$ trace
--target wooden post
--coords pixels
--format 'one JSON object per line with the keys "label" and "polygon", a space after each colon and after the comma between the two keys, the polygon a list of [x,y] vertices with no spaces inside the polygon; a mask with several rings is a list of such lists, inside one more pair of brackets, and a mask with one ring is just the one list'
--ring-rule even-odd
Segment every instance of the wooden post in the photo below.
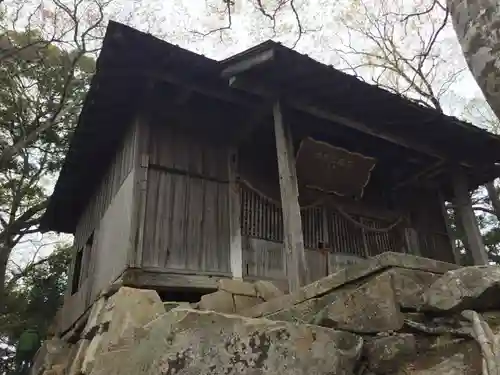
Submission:
{"label": "wooden post", "polygon": [[[367,234],[365,229],[363,228],[361,228],[362,239],[363,245],[363,251],[365,258],[369,258],[370,256],[367,240]],[[360,220],[361,224],[365,224],[363,218],[360,218]]]}
{"label": "wooden post", "polygon": [[330,239],[329,235],[329,231],[328,222],[329,224],[328,215],[329,217],[328,212],[326,206],[323,206],[321,212],[322,210],[322,219],[323,241],[326,254],[326,259],[327,265],[326,272],[328,276],[332,272],[332,268],[330,262],[333,245],[333,241]]}
{"label": "wooden post", "polygon": [[449,239],[453,257],[455,262],[455,264],[459,265],[461,264],[460,259],[460,255],[455,243],[455,237],[453,233],[451,224],[446,207],[446,202],[443,197],[443,193],[439,192],[439,196],[443,218],[446,227],[446,231]]}
{"label": "wooden post", "polygon": [[149,161],[149,150],[150,130],[151,122],[149,117],[141,114],[137,118],[133,126],[136,126],[134,138],[135,157],[133,173],[134,173],[133,212],[132,225],[131,223],[132,233],[128,257],[128,267],[141,267],[142,263],[144,247],[144,236],[146,221],[146,208],[148,181]]}
{"label": "wooden post", "polygon": [[409,228],[405,228],[404,232],[405,240],[408,251],[411,255],[420,256],[421,256],[418,234],[416,230],[412,227],[407,227]]}
{"label": "wooden post", "polygon": [[298,198],[298,190],[293,143],[290,126],[284,122],[280,103],[278,100],[273,107],[274,124],[281,196],[284,232],[284,245],[287,262],[287,274],[289,285],[289,291],[294,292],[304,285],[308,279],[301,220],[300,209]]}
{"label": "wooden post", "polygon": [[229,152],[228,168],[229,176],[229,202],[230,252],[230,266],[233,279],[243,279],[243,263],[242,248],[241,225],[241,215],[240,194],[237,179],[237,170],[238,162],[236,150],[231,149]]}
{"label": "wooden post", "polygon": [[488,258],[479,228],[474,214],[470,197],[468,191],[466,176],[462,170],[457,170],[453,176],[453,185],[455,196],[454,206],[456,207],[458,219],[461,220],[465,232],[465,236],[467,243],[467,248],[470,249],[471,255],[475,265],[483,265],[489,263]]}

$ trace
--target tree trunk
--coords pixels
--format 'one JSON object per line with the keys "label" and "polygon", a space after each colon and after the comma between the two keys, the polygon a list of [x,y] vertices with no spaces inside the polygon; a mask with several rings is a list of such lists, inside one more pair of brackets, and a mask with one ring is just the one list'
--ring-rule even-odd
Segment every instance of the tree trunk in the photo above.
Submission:
{"label": "tree trunk", "polygon": [[482,91],[488,103],[499,119],[500,117],[500,54],[498,54],[498,50],[500,43],[498,28],[498,21],[500,18],[500,8],[497,0],[447,0],[447,2],[453,22],[453,25],[469,68]]}
{"label": "tree trunk", "polygon": [[10,253],[10,249],[4,247],[0,247],[0,313],[1,315],[4,311],[5,307],[4,305],[5,297],[4,295],[5,291],[6,277],[7,265]]}
{"label": "tree trunk", "polygon": [[493,181],[491,182],[490,182],[485,185],[488,193],[489,198],[496,216],[500,223],[500,199],[498,195],[497,189],[496,189]]}

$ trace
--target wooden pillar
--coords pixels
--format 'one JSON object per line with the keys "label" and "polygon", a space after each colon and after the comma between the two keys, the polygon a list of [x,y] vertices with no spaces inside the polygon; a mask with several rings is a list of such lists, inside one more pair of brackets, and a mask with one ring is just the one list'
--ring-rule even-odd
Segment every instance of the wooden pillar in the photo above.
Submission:
{"label": "wooden pillar", "polygon": [[444,222],[449,240],[455,264],[460,265],[461,263],[460,255],[455,243],[455,237],[452,228],[449,216],[446,207],[446,202],[443,197],[443,195],[440,191],[439,195],[439,199],[441,204],[441,208]]}
{"label": "wooden pillar", "polygon": [[406,246],[408,250],[408,251],[411,255],[420,256],[421,256],[421,254],[419,242],[418,233],[416,229],[412,227],[407,227],[409,228],[405,228],[404,233]]}
{"label": "wooden pillar", "polygon": [[281,196],[284,232],[284,246],[287,264],[287,274],[290,292],[298,290],[308,279],[301,220],[300,208],[298,198],[298,189],[292,136],[290,126],[283,121],[283,117],[281,105],[278,100],[273,107],[274,124]]}
{"label": "wooden pillar", "polygon": [[236,150],[231,149],[229,153],[228,167],[229,177],[229,195],[230,245],[230,266],[233,279],[243,279],[243,264],[242,247],[241,224],[241,211],[239,185],[237,179],[237,170],[238,162]]}
{"label": "wooden pillar", "polygon": [[333,248],[333,239],[330,238],[329,228],[328,224],[329,222],[328,218],[329,214],[326,206],[323,206],[321,212],[322,210],[322,219],[323,241],[325,250],[327,266],[326,270],[328,275],[333,272],[331,262],[331,256]]}
{"label": "wooden pillar", "polygon": [[470,249],[471,255],[475,265],[481,265],[488,264],[488,258],[479,228],[473,210],[471,200],[469,195],[466,176],[462,170],[456,170],[453,176],[453,185],[455,196],[454,205],[457,212],[458,220],[460,220],[463,226],[467,243],[467,248]]}

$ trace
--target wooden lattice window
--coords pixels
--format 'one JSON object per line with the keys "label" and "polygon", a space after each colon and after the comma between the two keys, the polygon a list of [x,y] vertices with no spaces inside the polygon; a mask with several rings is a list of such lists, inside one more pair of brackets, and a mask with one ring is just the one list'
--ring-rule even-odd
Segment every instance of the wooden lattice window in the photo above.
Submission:
{"label": "wooden lattice window", "polygon": [[[334,253],[344,253],[363,257],[376,255],[386,251],[400,251],[397,247],[397,235],[396,228],[386,232],[376,232],[365,229],[361,226],[373,228],[386,228],[391,224],[384,220],[351,215],[352,220],[361,224],[357,225],[336,211],[322,206],[315,206],[301,209],[302,228],[305,248],[310,249],[319,249],[324,248]],[[246,236],[276,242],[283,242],[283,224],[281,208],[278,204],[248,188],[241,187],[241,212],[242,234]]]}
{"label": "wooden lattice window", "polygon": [[[362,257],[365,257],[365,247],[363,234],[362,230],[336,212],[330,212],[328,216],[328,235],[332,250],[335,253],[343,253],[355,255]],[[352,216],[353,219],[359,221],[359,216]]]}
{"label": "wooden lattice window", "polygon": [[325,219],[324,210],[320,207],[311,207],[301,211],[301,215],[303,232],[304,244],[305,248],[314,249],[319,249],[328,247],[327,232],[326,234]]}
{"label": "wooden lattice window", "polygon": [[241,190],[241,222],[243,235],[277,242],[283,242],[283,225],[281,207],[275,203],[263,197],[251,190],[243,187]]}
{"label": "wooden lattice window", "polygon": [[[396,251],[396,238],[397,234],[393,230],[381,232],[376,232],[372,231],[364,230],[364,234],[366,243],[367,252],[368,256],[374,256],[382,253],[388,251]],[[365,225],[372,228],[386,228],[391,224],[379,219],[372,219],[362,218],[361,222]]]}

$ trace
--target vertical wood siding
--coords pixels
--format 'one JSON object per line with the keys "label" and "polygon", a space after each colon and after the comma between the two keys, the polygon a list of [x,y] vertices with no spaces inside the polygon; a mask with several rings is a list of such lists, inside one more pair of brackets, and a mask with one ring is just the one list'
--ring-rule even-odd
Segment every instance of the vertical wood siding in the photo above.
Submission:
{"label": "vertical wood siding", "polygon": [[93,298],[99,295],[103,288],[107,287],[110,283],[119,277],[126,267],[130,248],[133,244],[132,239],[132,232],[134,185],[134,169],[132,169],[108,207],[94,235],[94,243],[92,257],[93,272],[91,276],[94,281],[92,291]]}
{"label": "vertical wood siding", "polygon": [[226,273],[230,272],[229,259],[229,245],[228,184],[221,183],[167,172],[150,168],[148,174],[148,184],[146,210],[146,219],[142,263],[144,267],[197,271]]}
{"label": "vertical wood siding", "polygon": [[243,275],[253,277],[265,279],[278,280],[286,279],[286,264],[283,249],[283,244],[280,242],[271,241],[247,236],[242,236],[243,260]]}
{"label": "vertical wood siding", "polygon": [[130,129],[119,148],[115,157],[109,167],[107,172],[95,193],[93,195],[82,215],[77,226],[75,234],[74,244],[76,248],[81,248],[86,242],[92,231],[96,228],[117,192],[131,171],[134,164],[135,156],[135,139],[137,128],[134,124]]}
{"label": "vertical wood siding", "polygon": [[161,126],[154,124],[151,127],[145,222],[142,262],[142,267],[178,270],[195,273],[202,272],[228,274],[230,269],[229,247],[230,243],[229,212],[228,147],[177,126]]}
{"label": "vertical wood siding", "polygon": [[[101,292],[123,272],[127,264],[127,259],[129,248],[134,245],[131,243],[133,202],[134,174],[132,170],[111,202],[103,217],[93,232],[93,243],[89,250],[83,258],[79,287],[78,291],[66,298],[60,322],[60,330],[66,330],[75,322],[93,302]],[[70,279],[69,288],[72,284]]]}
{"label": "vertical wood siding", "polygon": [[212,139],[208,136],[193,130],[170,124],[156,124],[152,123],[150,130],[149,163],[153,166],[159,166],[166,169],[193,175],[200,177],[228,182],[228,149],[226,145],[221,143],[216,139]]}
{"label": "vertical wood siding", "polygon": [[[133,191],[133,168],[136,156],[136,140],[137,128],[135,124],[130,127],[120,145],[101,182],[91,198],[81,216],[76,229],[74,239],[74,251],[72,265],[64,306],[61,312],[60,327],[63,331],[76,321],[93,302],[100,292],[119,276],[126,266],[130,242],[130,224],[132,219]],[[75,266],[76,256],[79,249],[83,249],[84,253],[82,257],[81,274],[78,291],[72,295],[71,291],[72,281]],[[86,246],[87,241],[93,234],[93,241],[91,246]]]}

